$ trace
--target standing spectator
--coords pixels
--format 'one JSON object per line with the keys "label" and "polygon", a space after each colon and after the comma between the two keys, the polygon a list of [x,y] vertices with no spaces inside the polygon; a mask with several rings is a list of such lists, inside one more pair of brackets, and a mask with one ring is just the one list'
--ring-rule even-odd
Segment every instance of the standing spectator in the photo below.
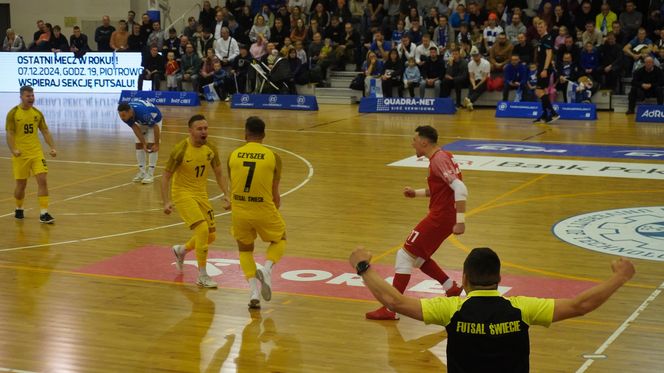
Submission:
{"label": "standing spectator", "polygon": [[224,15],[222,11],[220,10],[216,12],[214,24],[212,30],[214,30],[214,34],[213,35],[215,39],[215,40],[221,38],[221,31],[224,27],[228,27],[228,21],[224,19]]}
{"label": "standing spectator", "polygon": [[221,62],[223,67],[228,70],[233,62],[233,61],[239,54],[239,46],[236,40],[230,36],[230,32],[228,28],[224,27],[221,32],[221,38],[215,40],[214,45],[215,53]]}
{"label": "standing spectator", "polygon": [[57,53],[70,50],[69,45],[67,39],[61,32],[61,26],[57,25],[53,27],[53,31],[51,39],[49,42],[50,46],[50,51]]}
{"label": "standing spectator", "polygon": [[110,43],[111,36],[115,29],[114,27],[110,25],[110,20],[109,16],[103,16],[102,21],[102,25],[97,28],[95,32],[95,40],[97,44],[99,52],[110,52],[114,50],[111,48]]}
{"label": "standing spectator", "polygon": [[133,26],[137,24],[140,26],[135,20],[135,16],[136,14],[133,10],[129,10],[127,16],[127,22],[126,20],[127,26],[127,30],[133,30]]}
{"label": "standing spectator", "polygon": [[521,21],[521,17],[517,14],[512,15],[512,20],[511,24],[507,25],[505,29],[505,33],[510,43],[514,45],[518,44],[518,40],[517,38],[519,34],[524,33],[524,35],[526,31],[526,27]]}
{"label": "standing spectator", "polygon": [[132,32],[129,36],[127,40],[128,51],[133,52],[144,52],[146,45],[146,40],[144,40],[141,34],[141,28],[139,24],[134,24]]}
{"label": "standing spectator", "polygon": [[421,75],[420,70],[416,63],[414,58],[410,58],[408,61],[408,66],[404,69],[403,82],[404,88],[408,89],[410,97],[415,97],[414,88],[419,87],[421,79]]}
{"label": "standing spectator", "polygon": [[433,39],[434,43],[442,48],[449,48],[450,44],[455,42],[454,37],[455,33],[452,27],[448,22],[448,17],[445,15],[440,15],[438,21],[438,25],[435,29],[433,35]]}
{"label": "standing spectator", "polygon": [[117,52],[126,51],[128,48],[128,39],[129,35],[126,21],[120,20],[118,23],[118,29],[111,34],[110,43],[110,48]]}
{"label": "standing spectator", "polygon": [[599,47],[600,61],[600,73],[601,78],[600,82],[605,89],[611,89],[615,94],[617,91],[619,79],[623,71],[624,58],[621,47],[616,42],[615,36],[610,32],[606,37],[603,45]]}
{"label": "standing spectator", "polygon": [[490,75],[491,66],[489,62],[481,56],[478,49],[474,46],[471,50],[471,60],[468,65],[469,79],[470,86],[469,95],[464,100],[464,106],[469,110],[473,111],[473,103],[487,90],[487,81]]}
{"label": "standing spectator", "polygon": [[642,26],[643,20],[643,14],[635,9],[635,5],[633,1],[627,1],[625,7],[625,11],[620,14],[619,19],[620,24],[627,36],[627,39],[630,39],[637,35],[638,29]]}
{"label": "standing spectator", "polygon": [[603,36],[601,32],[595,28],[595,23],[590,21],[586,23],[585,30],[582,34],[581,41],[584,46],[589,42],[594,46],[600,46],[603,42]]}
{"label": "standing spectator", "polygon": [[207,57],[207,51],[211,48],[214,52],[214,43],[215,41],[211,33],[211,30],[207,28],[204,28],[202,35],[197,41],[196,46],[196,51],[200,58],[203,59]]}
{"label": "standing spectator", "polygon": [[445,65],[443,59],[438,53],[438,48],[432,46],[429,51],[429,57],[424,59],[423,65],[421,66],[422,80],[419,88],[420,92],[420,97],[424,97],[426,88],[434,87],[434,97],[440,97],[441,89],[441,80],[445,74]]}
{"label": "standing spectator", "polygon": [[608,3],[601,4],[601,13],[596,16],[595,28],[600,31],[603,36],[612,31],[612,23],[619,19],[613,11],[612,12]]}
{"label": "standing spectator", "polygon": [[599,51],[589,42],[584,45],[584,49],[581,53],[581,69],[584,75],[591,77],[594,82],[599,82],[601,74],[600,63]]}
{"label": "standing spectator", "polygon": [[448,60],[445,74],[443,77],[441,85],[441,97],[449,97],[453,87],[455,91],[455,102],[457,107],[461,107],[461,90],[468,86],[468,62],[463,58],[461,58],[460,50],[457,48],[452,49],[452,57]]}
{"label": "standing spectator", "polygon": [[246,46],[244,45],[240,47],[240,51],[238,57],[233,61],[231,73],[236,81],[238,93],[247,93],[247,85],[250,68],[253,59],[252,58]]}
{"label": "standing spectator", "polygon": [[562,56],[562,63],[558,65],[557,69],[558,77],[557,81],[556,88],[558,92],[563,91],[564,102],[568,102],[567,92],[567,88],[570,82],[575,82],[583,75],[578,65],[574,61],[571,53],[565,52]]}
{"label": "standing spectator", "polygon": [[494,44],[489,51],[489,62],[490,62],[492,71],[497,72],[502,72],[504,68],[510,61],[513,51],[514,46],[508,42],[507,37],[504,32],[499,34],[495,44]]}
{"label": "standing spectator", "polygon": [[367,0],[349,0],[349,9],[352,17],[350,22],[353,24],[364,24],[364,19],[365,10],[367,7]]}
{"label": "standing spectator", "polygon": [[216,12],[211,6],[210,1],[207,0],[203,2],[203,7],[199,14],[198,23],[203,25],[204,29],[206,28],[210,30],[214,30],[215,24],[215,18]]}
{"label": "standing spectator", "polygon": [[165,63],[163,56],[159,54],[159,50],[155,44],[150,49],[150,53],[143,56],[142,68],[144,68],[143,73],[139,76],[139,80],[138,84],[139,90],[142,90],[144,80],[151,80],[152,84],[152,91],[160,91],[160,85],[164,75]]}
{"label": "standing spectator", "polygon": [[22,37],[16,34],[13,29],[10,28],[6,30],[6,36],[3,42],[3,51],[16,52],[25,50],[25,43]]}
{"label": "standing spectator", "polygon": [[627,114],[634,114],[637,101],[642,101],[647,97],[656,97],[658,106],[664,104],[664,98],[662,90],[662,86],[664,85],[664,75],[659,67],[655,67],[653,57],[646,57],[644,61],[644,66],[634,72],[632,82],[631,90],[629,96],[629,104]]}
{"label": "standing spectator", "polygon": [[399,57],[399,53],[394,49],[389,52],[387,61],[384,64],[384,71],[381,77],[382,85],[382,89],[384,97],[393,97],[393,88],[397,86],[398,92],[398,97],[403,97],[403,88],[401,83],[404,71],[404,67],[402,59]]}
{"label": "standing spectator", "polygon": [[142,14],[140,29],[141,27],[141,35],[143,39],[143,43],[147,45],[147,41],[149,36],[153,31],[153,23],[148,14],[146,13]]}
{"label": "standing spectator", "polygon": [[153,25],[153,31],[149,35],[147,39],[147,45],[151,46],[156,45],[159,50],[163,50],[164,44],[165,39],[167,38],[164,30],[161,29],[161,23],[158,21],[154,21],[152,25]]}
{"label": "standing spectator", "polygon": [[504,81],[502,100],[507,102],[510,90],[516,90],[516,94],[514,102],[519,102],[523,100],[523,89],[525,88],[528,74],[526,65],[520,62],[518,55],[512,55],[509,63],[504,68],[504,75],[503,73]]}
{"label": "standing spectator", "polygon": [[180,81],[179,90],[183,90],[181,82],[183,81],[192,83],[193,92],[199,92],[199,74],[201,67],[202,62],[199,56],[195,52],[194,47],[191,43],[187,43],[185,47],[185,52],[181,58],[181,62],[182,80]]}
{"label": "standing spectator", "polygon": [[287,85],[288,85],[290,94],[297,94],[297,85],[303,85],[307,83],[306,74],[306,69],[297,56],[297,52],[294,47],[291,46],[287,51],[287,59],[291,73],[288,79]]}
{"label": "standing spectator", "polygon": [[189,22],[187,24],[182,31],[182,35],[183,35],[187,36],[190,40],[193,39],[194,35],[197,31],[197,29],[198,23],[197,23],[195,18],[193,17],[189,17],[187,22]]}
{"label": "standing spectator", "polygon": [[167,60],[165,68],[165,72],[167,87],[168,91],[177,91],[181,85],[180,74],[180,67],[178,63],[175,58],[175,53],[172,51],[167,51]]}
{"label": "standing spectator", "polygon": [[488,26],[483,30],[484,49],[488,52],[491,48],[495,42],[499,34],[503,33],[503,30],[501,26],[497,25],[497,17],[495,13],[491,13],[488,18]]}
{"label": "standing spectator", "polygon": [[254,24],[251,28],[249,35],[249,37],[252,42],[256,42],[259,34],[263,36],[265,40],[269,40],[270,36],[270,30],[266,23],[265,18],[261,15],[257,15],[256,20]]}
{"label": "standing spectator", "polygon": [[70,47],[71,51],[78,55],[82,55],[87,52],[92,51],[88,44],[88,36],[82,33],[79,26],[74,26],[73,33],[70,37]]}

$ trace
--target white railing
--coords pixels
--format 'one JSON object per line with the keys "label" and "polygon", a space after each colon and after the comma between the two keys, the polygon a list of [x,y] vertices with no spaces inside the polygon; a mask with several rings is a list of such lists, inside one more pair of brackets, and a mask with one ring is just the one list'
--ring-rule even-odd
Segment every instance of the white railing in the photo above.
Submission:
{"label": "white railing", "polygon": [[[198,13],[195,13],[196,19],[202,8],[200,4],[196,3],[190,8],[186,11],[180,16],[170,23],[172,24],[168,25],[169,26],[163,29],[167,30],[174,26],[176,29],[178,33],[183,29],[186,24],[187,26],[187,18],[191,15],[193,10],[197,9]],[[176,27],[175,26],[180,22],[184,22],[181,28]]]}

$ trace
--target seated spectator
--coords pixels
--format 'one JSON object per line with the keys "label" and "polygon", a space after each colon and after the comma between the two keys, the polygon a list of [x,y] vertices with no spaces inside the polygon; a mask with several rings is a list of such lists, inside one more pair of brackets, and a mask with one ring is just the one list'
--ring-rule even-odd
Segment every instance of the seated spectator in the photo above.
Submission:
{"label": "seated spectator", "polygon": [[325,84],[327,69],[334,61],[333,60],[334,53],[332,47],[328,42],[327,46],[322,40],[322,37],[320,33],[315,33],[313,39],[308,49],[308,55],[310,63],[310,69],[309,80],[312,82],[318,82]]}
{"label": "seated spectator", "polygon": [[215,24],[215,20],[216,10],[211,7],[211,2],[207,0],[203,2],[203,7],[199,13],[198,22],[204,26],[204,28],[209,28],[207,29],[213,30]]}
{"label": "seated spectator", "polygon": [[404,20],[400,19],[396,22],[396,26],[392,32],[390,41],[392,42],[392,46],[393,48],[397,46],[400,43],[401,39],[406,33]]}
{"label": "seated spectator", "polygon": [[223,67],[228,70],[230,67],[233,61],[239,54],[239,47],[238,43],[234,38],[230,36],[230,31],[227,27],[223,27],[221,31],[221,38],[214,41],[214,45],[215,53],[221,62]]}
{"label": "seated spectator", "polygon": [[380,79],[383,72],[383,61],[378,59],[377,55],[374,51],[369,51],[365,60],[362,67],[363,74],[365,77],[365,95],[369,96],[370,93],[371,81]]}
{"label": "seated spectator", "polygon": [[[616,21],[616,22],[613,23],[612,28],[612,33],[616,39],[616,43],[621,46],[621,48],[630,41],[632,37],[629,37],[625,32],[622,27],[620,23]],[[636,35],[636,32],[633,34]]]}
{"label": "seated spectator", "polygon": [[190,43],[191,42],[189,38],[185,35],[180,35],[179,40],[179,47],[176,56],[179,56],[178,59],[185,53],[186,45]]}
{"label": "seated spectator", "polygon": [[149,36],[153,31],[153,23],[147,13],[142,14],[142,15],[140,27],[141,27],[141,34],[143,38],[144,43],[147,43],[147,40]]}
{"label": "seated spectator", "polygon": [[210,48],[214,50],[214,43],[215,41],[210,30],[211,29],[204,28],[201,37],[197,41],[195,47],[197,53],[202,60],[207,57],[207,52]]}
{"label": "seated spectator", "polygon": [[252,60],[253,60],[246,46],[242,45],[239,49],[239,54],[237,58],[235,58],[232,64],[232,68],[231,73],[235,81],[236,87],[236,91],[239,93],[247,93],[247,83],[248,83]]}
{"label": "seated spectator", "polygon": [[252,57],[257,60],[261,60],[265,56],[267,55],[267,43],[265,37],[259,33],[256,40],[250,47],[249,51]]}
{"label": "seated spectator", "polygon": [[292,42],[294,42],[294,43],[298,41],[304,42],[307,36],[308,29],[305,27],[305,23],[303,19],[298,19],[295,24],[291,31],[290,37]]}
{"label": "seated spectator", "polygon": [[405,34],[409,36],[411,42],[417,45],[421,43],[423,35],[423,32],[421,28],[420,22],[417,20],[413,20],[411,24],[411,28]]}
{"label": "seated spectator", "polygon": [[338,16],[332,16],[330,20],[330,24],[325,30],[324,36],[327,40],[328,37],[336,47],[342,41],[344,34],[344,26],[340,22]]}
{"label": "seated spectator", "polygon": [[316,19],[311,19],[313,20],[310,20],[306,38],[305,39],[305,45],[308,45],[313,39],[314,34],[319,33],[323,35],[325,31],[323,27],[322,28]]}
{"label": "seated spectator", "polygon": [[552,27],[551,32],[552,36],[559,35],[562,27],[566,28],[569,35],[574,27],[569,16],[569,13],[564,9],[563,5],[559,4],[554,7],[554,15],[552,19]]}
{"label": "seated spectator", "polygon": [[611,31],[605,38],[604,44],[599,48],[601,80],[599,81],[604,89],[610,89],[617,94],[619,79],[623,71],[624,58],[621,47],[616,42],[615,37]]}
{"label": "seated spectator", "polygon": [[290,15],[290,23],[291,31],[296,25],[298,20],[302,20],[304,25],[305,24],[306,24],[307,19],[306,15],[302,12],[302,8],[299,6],[291,6],[290,9],[291,14]]}
{"label": "seated spectator", "polygon": [[[637,47],[638,50],[639,48],[639,53],[640,57],[639,60],[635,61],[633,65],[632,73],[633,73],[638,70],[644,66],[645,66],[645,61],[648,57],[652,57],[652,51],[650,48],[643,46],[645,47]],[[656,67],[660,67],[658,59],[654,59],[654,64]]]}
{"label": "seated spectator", "polygon": [[167,37],[165,31],[161,29],[161,24],[159,21],[155,21],[151,24],[153,25],[153,30],[149,35],[147,39],[147,45],[156,45],[159,51],[164,51],[164,42]]}
{"label": "seated spectator", "polygon": [[181,64],[182,78],[179,86],[179,90],[182,90],[181,82],[191,82],[192,86],[193,92],[199,92],[199,75],[202,63],[200,58],[195,51],[193,46],[191,43],[187,43],[185,47],[185,53],[181,57]]}
{"label": "seated spectator", "polygon": [[559,47],[556,53],[556,66],[560,66],[562,62],[562,58],[565,53],[570,53],[573,61],[578,64],[579,62],[581,50],[574,42],[573,36],[567,36],[563,45]]}
{"label": "seated spectator", "polygon": [[558,80],[556,84],[556,90],[563,93],[564,102],[568,101],[567,93],[567,89],[569,82],[573,82],[577,80],[582,74],[578,65],[573,61],[572,54],[568,52],[565,52],[562,57],[562,63],[558,65]]}
{"label": "seated spectator", "polygon": [[308,66],[309,59],[306,51],[304,48],[304,44],[302,41],[298,41],[296,42],[295,43],[295,47],[297,54],[298,57],[301,61],[303,65]]}
{"label": "seated spectator", "polygon": [[284,39],[290,35],[290,34],[285,27],[281,18],[276,18],[273,26],[270,31],[270,37],[269,41],[274,43],[280,48],[284,43]]}
{"label": "seated spectator", "polygon": [[[273,27],[275,19],[275,15],[269,4],[265,4],[265,2],[263,2],[263,3],[260,7],[260,11],[256,12],[254,18],[254,24],[256,24],[257,18],[259,15],[263,17],[265,21],[265,24],[269,27]],[[252,6],[253,8],[253,3]]]}
{"label": "seated spectator", "polygon": [[637,36],[630,40],[629,43],[624,46],[623,50],[626,55],[630,57],[634,61],[638,61],[641,57],[639,51],[634,49],[642,45],[649,47],[649,48],[653,46],[653,41],[647,37],[646,29],[642,27],[638,29]]}
{"label": "seated spectator", "polygon": [[448,17],[445,15],[439,15],[438,25],[435,29],[433,35],[433,39],[434,43],[442,48],[449,48],[450,44],[455,42],[455,35],[454,31],[452,27],[448,22]]}
{"label": "seated spectator", "polygon": [[416,63],[414,58],[410,58],[408,61],[408,66],[405,68],[403,76],[403,84],[404,88],[408,89],[410,97],[415,97],[414,88],[419,87],[421,79],[421,75],[420,70]]}
{"label": "seated spectator", "polygon": [[194,16],[188,18],[187,22],[187,26],[185,26],[181,33],[182,35],[186,35],[190,40],[195,36],[193,35],[197,32],[198,26],[198,24]]}
{"label": "seated spectator", "polygon": [[291,14],[289,13],[288,8],[284,5],[280,5],[276,13],[275,14],[275,22],[277,18],[278,19],[281,19],[283,25],[289,36],[290,34],[291,28],[291,24],[290,22],[291,18]]}
{"label": "seated spectator", "polygon": [[143,69],[143,73],[139,76],[138,89],[142,90],[144,80],[151,80],[152,84],[152,91],[159,91],[161,82],[164,76],[165,62],[163,56],[159,54],[157,46],[153,45],[150,49],[150,53],[144,55],[142,65]]}
{"label": "seated spectator", "polygon": [[568,28],[565,26],[561,26],[558,31],[558,35],[555,37],[554,42],[554,50],[558,51],[557,50],[561,47],[560,46],[564,45],[566,37],[570,35],[569,32]]}
{"label": "seated spectator", "polygon": [[213,64],[214,70],[212,75],[213,79],[213,86],[217,94],[221,100],[225,101],[229,101],[228,91],[229,85],[229,75],[227,71],[222,68],[222,63],[218,60]]}
{"label": "seated spectator", "polygon": [[[127,42],[127,51],[132,52],[143,52],[145,48],[145,41],[141,34],[141,26],[138,24],[134,24],[132,32],[128,37]],[[72,35],[71,39],[71,43],[73,46],[74,35]],[[76,34],[76,29],[73,33]]]}
{"label": "seated spectator", "polygon": [[412,28],[412,22],[416,20],[417,20],[419,25],[422,26],[423,24],[423,19],[418,10],[417,7],[414,7],[409,9],[409,14],[405,17],[404,22],[405,20],[405,30],[408,31]]}
{"label": "seated spectator", "polygon": [[664,85],[664,75],[661,69],[655,66],[653,57],[647,57],[644,62],[644,66],[636,71],[634,72],[628,101],[629,101],[627,114],[633,114],[635,111],[636,103],[645,100],[646,97],[656,97],[658,106],[664,104],[664,98],[662,90],[662,86]]}
{"label": "seated spectator", "polygon": [[44,21],[42,20],[38,20],[36,24],[38,29],[33,35],[33,40],[30,47],[32,47],[32,44],[34,44],[40,39],[41,35],[47,31],[46,25]]}
{"label": "seated spectator", "polygon": [[239,44],[243,44],[247,46],[251,44],[248,34],[249,30],[244,29],[237,21],[232,15],[229,19],[229,23],[228,28],[229,28],[230,36],[234,38]]}
{"label": "seated spectator", "polygon": [[422,80],[420,84],[420,97],[424,97],[426,88],[434,87],[434,97],[440,97],[441,89],[441,83],[442,79],[445,74],[445,65],[443,59],[438,53],[438,49],[435,47],[431,47],[429,51],[429,58],[424,58],[424,62],[421,68]]}
{"label": "seated spectator", "polygon": [[527,65],[534,60],[534,49],[531,43],[527,43],[526,34],[522,33],[517,36],[517,43],[514,47],[512,53],[514,55],[518,55],[521,62]]}
{"label": "seated spectator", "polygon": [[512,20],[511,24],[507,25],[505,29],[505,33],[510,43],[514,45],[518,44],[518,35],[522,33],[525,34],[526,30],[526,26],[521,22],[521,17],[517,14],[512,15]]}
{"label": "seated spectator", "polygon": [[601,4],[601,12],[596,16],[595,27],[604,36],[612,31],[612,26],[613,22],[617,21],[618,19],[617,15],[613,11],[612,12],[608,3]]}
{"label": "seated spectator", "polygon": [[377,58],[381,60],[388,58],[388,53],[392,48],[390,42],[384,40],[383,34],[379,31],[374,34],[374,39],[371,43],[368,49],[376,54]]}
{"label": "seated spectator", "polygon": [[461,90],[468,86],[468,62],[462,57],[459,49],[453,48],[451,53],[451,57],[447,62],[446,70],[441,83],[441,97],[449,97],[453,87],[456,93],[455,100],[457,107],[461,107]]}
{"label": "seated spectator", "polygon": [[476,46],[480,52],[481,53],[487,53],[488,55],[488,51],[485,47],[483,32],[478,25],[474,24],[472,25],[471,36],[471,46]]}
{"label": "seated spectator", "polygon": [[456,42],[459,46],[460,45],[464,43],[472,45],[472,35],[469,31],[468,27],[469,27],[467,23],[462,23],[459,29],[459,31],[456,37]]}
{"label": "seated spectator", "polygon": [[528,75],[526,84],[526,88],[523,92],[523,101],[538,102],[540,98],[537,98],[535,91],[537,88],[537,82],[539,78],[538,69],[536,63],[533,62],[529,64]]}
{"label": "seated spectator", "polygon": [[[482,5],[474,1],[469,1],[467,6],[470,19],[469,23],[471,27],[476,26],[480,29],[483,29],[486,25],[487,20],[488,22],[489,15]],[[496,24],[497,22],[497,16],[496,18]]]}
{"label": "seated spectator", "polygon": [[165,72],[167,87],[167,91],[178,91],[181,84],[180,79],[180,67],[178,63],[175,58],[175,53],[172,51],[167,51],[167,60],[165,68]]}
{"label": "seated spectator", "polygon": [[595,23],[590,21],[586,23],[585,30],[582,34],[581,38],[582,46],[589,42],[594,46],[600,46],[603,42],[603,36],[601,32],[595,28]]}
{"label": "seated spectator", "polygon": [[403,97],[403,92],[402,81],[404,69],[403,60],[399,57],[399,53],[393,49],[389,53],[388,58],[384,64],[384,71],[381,77],[382,85],[382,89],[384,97],[393,97],[393,87],[397,87],[398,91],[398,97]]}
{"label": "seated spectator", "polygon": [[361,57],[361,42],[359,33],[355,30],[350,22],[347,22],[344,26],[344,33],[342,41],[339,44],[337,48],[337,55],[336,59],[337,63],[337,69],[342,71],[346,69],[345,65],[349,63],[356,63],[356,70],[359,71],[361,63],[360,59]]}
{"label": "seated spectator", "polygon": [[111,34],[110,43],[110,48],[117,52],[126,51],[128,48],[128,41],[129,35],[126,21],[120,20],[118,23],[118,28]]}
{"label": "seated spectator", "polygon": [[501,26],[497,25],[497,17],[495,13],[491,13],[488,18],[488,24],[486,28],[484,28],[483,33],[484,50],[489,51],[494,44],[499,34],[503,33],[504,31]]}
{"label": "seated spectator", "polygon": [[464,100],[464,106],[469,110],[473,111],[473,103],[487,90],[487,81],[490,75],[490,71],[491,67],[489,62],[481,56],[476,46],[471,49],[471,60],[468,65],[469,75],[469,81],[470,85],[469,94]]}
{"label": "seated spectator", "polygon": [[240,13],[234,13],[234,16],[241,28],[247,32],[247,36],[249,37],[249,33],[251,29],[254,24],[254,19],[251,15],[251,9],[247,6],[243,6]]}
{"label": "seated spectator", "polygon": [[489,53],[489,61],[491,65],[491,70],[495,72],[502,72],[504,68],[510,61],[513,51],[514,46],[508,42],[507,37],[503,31],[498,37],[495,44],[490,48]]}
{"label": "seated spectator", "polygon": [[[429,34],[425,34],[422,39],[422,43],[415,48],[415,58],[417,63],[419,64],[423,63],[423,58],[429,57],[429,51],[431,47],[439,48],[434,42],[432,42]],[[407,62],[407,58],[403,60]],[[439,53],[440,55],[440,50]]]}
{"label": "seated spectator", "polygon": [[627,38],[632,38],[636,36],[639,28],[643,25],[643,14],[636,9],[634,1],[627,1],[625,4],[625,10],[620,14],[619,19],[619,23],[627,36]]}
{"label": "seated spectator", "polygon": [[428,10],[429,11],[428,15],[424,17],[422,25],[424,29],[424,33],[428,33],[429,35],[433,35],[437,27],[439,22],[440,16],[436,7],[429,7]]}
{"label": "seated spectator", "polygon": [[255,18],[255,22],[250,31],[249,36],[250,39],[254,44],[258,39],[261,34],[265,40],[270,40],[270,30],[266,23],[266,22],[263,16],[259,14]]}
{"label": "seated spectator", "polygon": [[574,17],[574,26],[577,33],[583,32],[587,29],[586,26],[591,21],[594,29],[596,15],[592,11],[592,7],[589,1],[584,1],[581,5],[581,12],[577,11],[573,13]]}
{"label": "seated spectator", "polygon": [[43,32],[39,34],[38,38],[34,43],[30,49],[34,51],[39,51],[43,52],[50,51],[50,41],[52,37],[52,25],[49,23],[44,23]]}
{"label": "seated spectator", "polygon": [[288,37],[284,38],[283,46],[280,48],[279,52],[281,56],[287,58],[290,49],[294,49],[294,46],[290,38],[291,37]]}
{"label": "seated spectator", "polygon": [[593,81],[598,82],[601,74],[600,63],[600,58],[598,50],[594,47],[592,43],[588,42],[584,45],[584,50],[581,52],[580,65],[582,73],[592,78]]}
{"label": "seated spectator", "polygon": [[221,31],[223,27],[228,27],[228,21],[226,17],[226,15],[223,8],[216,8],[219,10],[216,10],[215,15],[214,24],[211,29],[213,31],[213,35],[215,39],[219,39],[221,36]]}
{"label": "seated spectator", "polygon": [[450,18],[450,24],[455,31],[459,31],[461,23],[465,23],[469,25],[470,23],[470,15],[466,11],[466,7],[462,4],[458,4],[455,12],[453,12]]}
{"label": "seated spectator", "polygon": [[69,44],[66,37],[61,33],[61,29],[59,25],[53,26],[53,31],[50,42],[49,41],[50,47],[50,51],[55,52],[70,51]]}
{"label": "seated spectator", "polygon": [[528,74],[526,65],[520,61],[518,55],[512,55],[509,64],[505,65],[503,76],[504,80],[502,100],[507,102],[510,90],[515,90],[516,92],[514,102],[519,102],[523,100],[523,91],[526,85]]}
{"label": "seated spectator", "polygon": [[[402,36],[401,44],[400,42],[396,48],[400,57],[403,61],[407,61],[408,59],[412,57],[418,60],[416,49],[416,44],[412,43],[408,34]],[[417,64],[421,66],[423,62]],[[427,53],[428,56],[428,50]]]}
{"label": "seated spectator", "polygon": [[97,44],[97,50],[100,52],[112,52],[113,50],[110,45],[111,34],[115,31],[114,27],[110,25],[110,18],[107,16],[103,16],[102,21],[102,25],[98,27],[95,32],[95,40]]}
{"label": "seated spectator", "polygon": [[6,36],[3,42],[3,51],[12,52],[24,51],[26,47],[23,38],[15,33],[13,29],[10,28],[6,30]]}
{"label": "seated spectator", "polygon": [[174,53],[176,58],[179,58],[180,43],[180,39],[177,37],[177,33],[175,29],[171,27],[168,31],[168,38],[164,40],[164,43],[162,49],[164,54],[167,54],[169,51]]}
{"label": "seated spectator", "polygon": [[319,25],[323,30],[329,26],[330,22],[330,16],[322,2],[318,2],[314,7],[314,11],[310,16],[310,21],[315,19]]}

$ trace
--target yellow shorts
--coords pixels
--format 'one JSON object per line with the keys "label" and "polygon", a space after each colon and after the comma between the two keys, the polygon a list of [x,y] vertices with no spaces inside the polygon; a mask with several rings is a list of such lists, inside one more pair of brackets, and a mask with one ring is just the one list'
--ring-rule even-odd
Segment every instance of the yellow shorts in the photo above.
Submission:
{"label": "yellow shorts", "polygon": [[276,242],[281,240],[284,236],[286,227],[285,223],[278,210],[270,212],[257,214],[253,216],[241,214],[232,213],[232,227],[231,232],[234,238],[242,243],[247,244],[253,243],[257,236],[260,236],[263,241],[268,242]]}
{"label": "yellow shorts", "polygon": [[46,162],[42,154],[31,156],[23,157],[25,156],[16,157],[12,157],[13,173],[15,179],[18,180],[23,179],[27,179],[31,174],[36,175],[42,173],[48,173],[48,168]]}
{"label": "yellow shorts", "polygon": [[173,202],[181,218],[190,229],[195,224],[201,221],[206,221],[210,230],[214,232],[215,222],[214,211],[208,199],[202,199],[191,197],[184,197]]}

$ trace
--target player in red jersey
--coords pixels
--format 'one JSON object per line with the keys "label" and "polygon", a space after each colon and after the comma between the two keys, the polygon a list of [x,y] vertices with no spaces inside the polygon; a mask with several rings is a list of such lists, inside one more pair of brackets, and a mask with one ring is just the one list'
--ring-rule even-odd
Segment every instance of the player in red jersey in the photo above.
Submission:
{"label": "player in red jersey", "polygon": [[[426,156],[430,160],[428,182],[428,188],[415,190],[409,187],[404,188],[404,195],[409,198],[422,197],[430,197],[429,210],[428,214],[415,228],[406,239],[404,246],[396,253],[395,274],[392,285],[400,292],[404,293],[410,279],[413,267],[418,267],[426,274],[441,283],[448,296],[457,296],[463,291],[438,265],[431,257],[447,237],[453,233],[459,235],[465,232],[465,221],[466,201],[468,193],[457,164],[454,162],[452,154],[441,149],[437,144],[438,136],[436,129],[430,126],[421,126],[416,128],[412,146],[415,150],[418,157]],[[398,320],[398,315],[384,306],[374,311],[366,313],[366,318],[376,320]]]}

